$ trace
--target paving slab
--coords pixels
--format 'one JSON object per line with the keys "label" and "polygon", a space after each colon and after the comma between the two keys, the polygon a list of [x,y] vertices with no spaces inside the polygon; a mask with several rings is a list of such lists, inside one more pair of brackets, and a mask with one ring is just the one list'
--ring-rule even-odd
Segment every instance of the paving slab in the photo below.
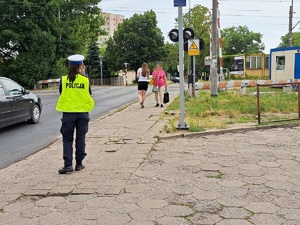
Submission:
{"label": "paving slab", "polygon": [[98,120],[91,125],[87,140],[87,149],[86,170],[62,176],[56,172],[61,165],[62,143],[61,138],[45,149],[7,168],[0,171],[0,225],[51,225],[120,225],[124,224],[133,225],[249,225],[296,225],[300,225],[300,173],[298,169],[300,162],[300,150],[299,127],[275,129],[264,131],[259,130],[239,133],[212,134],[200,137],[178,138],[158,141],[154,136],[161,134],[165,121],[158,121],[164,109],[152,107],[155,105],[153,96],[148,96],[146,109],[140,109],[139,104],[135,103],[122,110]]}

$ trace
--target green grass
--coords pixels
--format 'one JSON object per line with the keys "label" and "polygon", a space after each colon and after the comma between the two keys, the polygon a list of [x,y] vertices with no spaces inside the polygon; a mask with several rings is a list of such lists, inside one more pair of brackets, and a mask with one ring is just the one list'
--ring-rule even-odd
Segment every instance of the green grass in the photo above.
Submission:
{"label": "green grass", "polygon": [[177,120],[174,118],[170,118],[172,119],[169,119],[167,124],[165,125],[164,130],[168,133],[174,133],[172,132],[176,131],[177,127]]}
{"label": "green grass", "polygon": [[174,102],[173,100],[169,106],[168,106],[167,110],[176,110],[180,109],[180,97],[176,97],[174,100]]}
{"label": "green grass", "polygon": [[[185,94],[185,104],[186,120],[190,127],[190,131],[197,132],[213,128],[227,128],[230,124],[243,123],[251,123],[249,122],[257,123],[257,97],[249,94],[256,92],[256,88],[247,88],[247,93],[244,97],[239,95],[239,90],[220,92],[218,98],[212,98],[209,91],[200,91],[200,92],[197,98],[192,98]],[[298,109],[298,97],[296,92],[286,93],[282,89],[266,88],[261,88],[260,92],[272,92],[268,94],[261,95],[261,112],[263,121],[267,122],[276,119],[285,119],[293,117],[292,113],[297,113]],[[167,110],[179,110],[180,106],[180,100],[178,96],[170,105]],[[177,123],[173,120],[178,120],[178,116],[174,116],[169,120],[172,120],[172,125]]]}

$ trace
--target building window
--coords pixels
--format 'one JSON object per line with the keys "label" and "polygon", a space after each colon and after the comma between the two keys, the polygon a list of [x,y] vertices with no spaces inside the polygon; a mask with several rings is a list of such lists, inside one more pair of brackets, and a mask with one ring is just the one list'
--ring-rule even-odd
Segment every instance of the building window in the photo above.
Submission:
{"label": "building window", "polygon": [[285,70],[285,56],[276,56],[276,70]]}
{"label": "building window", "polygon": [[256,69],[257,67],[257,58],[255,57],[251,57],[251,62],[250,69]]}
{"label": "building window", "polygon": [[252,57],[248,56],[246,59],[246,69],[261,69],[262,67],[262,57]]}
{"label": "building window", "polygon": [[250,69],[251,61],[251,57],[247,57],[246,60],[246,68],[249,69]]}
{"label": "building window", "polygon": [[270,68],[270,57],[265,57],[265,68],[268,69]]}
{"label": "building window", "polygon": [[107,22],[107,26],[111,25],[109,24],[111,23]]}
{"label": "building window", "polygon": [[257,64],[256,68],[258,69],[262,69],[262,57],[257,57]]}

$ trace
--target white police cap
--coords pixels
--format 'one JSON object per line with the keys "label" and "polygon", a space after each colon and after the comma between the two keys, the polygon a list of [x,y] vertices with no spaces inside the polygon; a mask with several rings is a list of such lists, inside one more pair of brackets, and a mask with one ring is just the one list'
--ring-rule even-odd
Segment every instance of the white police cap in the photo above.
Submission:
{"label": "white police cap", "polygon": [[77,55],[73,55],[69,57],[68,58],[69,64],[78,65],[79,65],[83,64],[84,56],[79,54],[75,54]]}

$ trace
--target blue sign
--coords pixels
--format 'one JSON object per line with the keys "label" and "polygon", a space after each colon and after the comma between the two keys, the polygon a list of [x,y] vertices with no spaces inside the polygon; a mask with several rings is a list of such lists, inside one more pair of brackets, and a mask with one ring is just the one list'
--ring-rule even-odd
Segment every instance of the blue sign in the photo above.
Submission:
{"label": "blue sign", "polygon": [[179,7],[186,6],[186,0],[174,0],[174,7]]}

